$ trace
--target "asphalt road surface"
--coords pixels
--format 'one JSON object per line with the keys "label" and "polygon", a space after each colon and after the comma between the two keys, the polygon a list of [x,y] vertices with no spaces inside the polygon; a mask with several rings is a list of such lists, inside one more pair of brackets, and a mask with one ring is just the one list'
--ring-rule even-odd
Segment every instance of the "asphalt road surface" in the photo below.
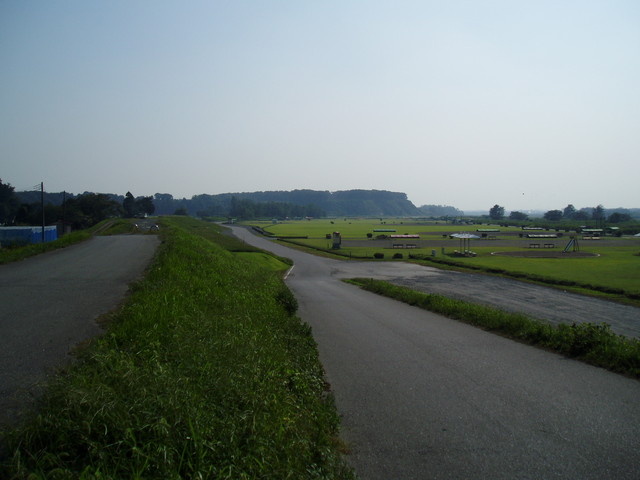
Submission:
{"label": "asphalt road surface", "polygon": [[[255,236],[240,227],[233,227],[234,233],[249,243],[293,259],[295,264],[286,281],[299,300],[301,318],[311,325],[342,421],[342,436],[352,451],[347,457],[362,480],[389,479],[640,479],[640,382],[488,333],[476,328],[356,288],[338,280],[348,275],[391,279],[426,276],[436,283],[440,272],[431,268],[399,263],[345,262],[311,256]],[[509,298],[509,289],[502,294]]]}
{"label": "asphalt road surface", "polygon": [[96,237],[86,242],[16,262],[0,266],[0,425],[14,422],[24,408],[39,393],[44,382],[56,369],[65,365],[71,360],[69,353],[77,344],[100,333],[96,319],[116,307],[126,294],[129,284],[140,276],[152,258],[159,241],[155,235],[123,235]]}

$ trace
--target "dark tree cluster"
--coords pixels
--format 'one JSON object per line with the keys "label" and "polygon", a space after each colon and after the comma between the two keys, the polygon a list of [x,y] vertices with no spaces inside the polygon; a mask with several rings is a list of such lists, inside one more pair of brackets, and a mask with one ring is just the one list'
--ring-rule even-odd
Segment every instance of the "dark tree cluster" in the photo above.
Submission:
{"label": "dark tree cluster", "polygon": [[1,178],[0,180],[0,225],[10,225],[14,224],[16,215],[20,206],[20,201],[15,192],[15,188],[8,183],[3,183]]}
{"label": "dark tree cluster", "polygon": [[504,214],[505,210],[503,206],[500,206],[497,204],[490,209],[489,213],[489,217],[493,220],[499,220],[504,218]]}
{"label": "dark tree cluster", "polygon": [[147,215],[152,215],[155,211],[155,207],[152,196],[134,197],[131,192],[127,192],[122,203],[125,218],[130,218],[139,217]]}
{"label": "dark tree cluster", "polygon": [[437,218],[456,217],[463,216],[464,212],[452,206],[440,205],[423,205],[418,208],[422,214],[428,217]]}
{"label": "dark tree cluster", "polygon": [[545,219],[558,221],[560,220],[593,221],[598,225],[602,226],[605,221],[609,223],[620,223],[632,221],[632,216],[630,212],[625,209],[618,209],[607,211],[601,204],[596,207],[576,209],[573,204],[568,204],[562,211],[558,210],[552,210],[545,213]]}
{"label": "dark tree cluster", "polygon": [[[638,209],[623,209],[623,208],[608,210],[601,205],[596,207],[576,209],[573,204],[568,204],[563,210],[555,209],[547,211],[543,215],[544,219],[551,222],[572,221],[591,222],[596,225],[602,227],[605,223],[621,223],[633,221],[633,213],[638,214]],[[489,217],[493,220],[500,220],[504,218],[504,207],[496,204],[489,210]],[[518,211],[511,211],[508,218],[515,221],[528,221],[530,217],[526,214]]]}
{"label": "dark tree cluster", "polygon": [[[237,203],[242,200],[250,200],[255,205],[270,205],[254,209],[254,215],[261,217],[293,217],[310,216],[317,217],[329,215],[334,216],[421,216],[421,211],[410,202],[404,193],[374,190],[352,190],[331,192],[327,191],[301,190],[273,191],[242,193],[229,193],[214,195],[203,194],[194,196],[190,199],[175,199],[169,194],[155,193],[154,198],[157,214],[174,214],[178,209],[187,210],[189,214],[201,216],[233,216],[231,201],[234,197]],[[249,203],[241,207],[242,215],[250,215],[252,207]],[[305,208],[304,212],[284,205],[289,205]],[[286,209],[290,209],[288,215]]]}
{"label": "dark tree cluster", "polygon": [[265,218],[290,218],[313,217],[323,217],[326,215],[324,211],[313,205],[302,206],[284,202],[262,202],[264,203],[255,202],[249,199],[239,199],[234,196],[231,200],[230,208],[227,216],[242,219]]}
{"label": "dark tree cluster", "polygon": [[[107,194],[85,193],[77,196],[64,195],[61,204],[54,204],[48,201],[44,206],[44,222],[48,225],[59,223],[71,226],[72,229],[80,229],[87,228],[107,218],[121,215],[122,209],[118,202],[114,201]],[[11,186],[12,194],[7,200],[0,199],[0,211],[9,214],[4,216],[1,223],[8,225],[40,225],[43,220],[43,209],[42,202],[24,203],[19,201],[19,197],[14,193]],[[6,191],[5,187],[0,190]]]}

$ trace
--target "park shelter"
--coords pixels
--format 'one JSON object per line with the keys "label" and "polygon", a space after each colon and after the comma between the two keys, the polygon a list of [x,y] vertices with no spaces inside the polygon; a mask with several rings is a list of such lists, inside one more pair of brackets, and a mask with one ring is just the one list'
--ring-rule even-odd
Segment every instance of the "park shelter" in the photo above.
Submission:
{"label": "park shelter", "polygon": [[458,238],[460,241],[460,248],[459,253],[463,255],[467,255],[471,254],[470,243],[471,239],[477,239],[482,238],[477,235],[468,233],[457,233],[449,236],[452,238]]}
{"label": "park shelter", "polygon": [[[42,243],[42,226],[11,226],[9,227],[0,227],[0,246],[12,244],[27,244]],[[56,226],[44,226],[44,241],[47,242],[57,240],[58,236]]]}

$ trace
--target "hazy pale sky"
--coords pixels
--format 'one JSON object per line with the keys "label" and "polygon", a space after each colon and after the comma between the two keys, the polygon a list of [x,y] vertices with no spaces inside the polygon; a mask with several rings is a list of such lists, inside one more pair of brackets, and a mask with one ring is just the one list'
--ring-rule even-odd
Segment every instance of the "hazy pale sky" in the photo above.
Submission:
{"label": "hazy pale sky", "polygon": [[513,0],[265,1],[60,0],[56,1],[0,0],[0,179],[22,191],[44,181],[46,191],[132,193],[137,196],[170,193],[177,197],[231,192],[306,189],[337,191],[358,188],[406,192],[413,204],[449,204],[464,210],[486,209],[498,203],[508,210],[561,209],[571,202],[574,206],[640,207],[640,3],[636,0]]}

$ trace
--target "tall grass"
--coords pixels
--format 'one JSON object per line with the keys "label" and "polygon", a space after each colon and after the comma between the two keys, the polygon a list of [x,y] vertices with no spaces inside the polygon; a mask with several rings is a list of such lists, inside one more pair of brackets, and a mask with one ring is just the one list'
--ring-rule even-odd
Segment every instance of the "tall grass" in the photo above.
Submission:
{"label": "tall grass", "polygon": [[352,474],[341,459],[337,437],[339,420],[325,381],[310,328],[293,315],[296,303],[277,272],[243,256],[238,257],[215,242],[221,235],[214,226],[199,224],[197,229],[187,220],[172,219],[165,221],[162,245],[145,279],[134,287],[124,307],[116,314],[104,336],[84,351],[69,372],[55,379],[31,420],[4,435],[11,456],[5,460],[0,471],[7,478],[212,478],[221,479],[352,478]]}
{"label": "tall grass", "polygon": [[402,301],[406,303],[450,317],[524,342],[553,350],[557,352],[613,371],[640,378],[640,341],[615,334],[608,325],[587,323],[563,324],[556,326],[534,319],[522,314],[512,313],[486,306],[475,304],[438,295],[419,292],[383,281],[371,279],[356,278],[347,281],[369,291]]}

